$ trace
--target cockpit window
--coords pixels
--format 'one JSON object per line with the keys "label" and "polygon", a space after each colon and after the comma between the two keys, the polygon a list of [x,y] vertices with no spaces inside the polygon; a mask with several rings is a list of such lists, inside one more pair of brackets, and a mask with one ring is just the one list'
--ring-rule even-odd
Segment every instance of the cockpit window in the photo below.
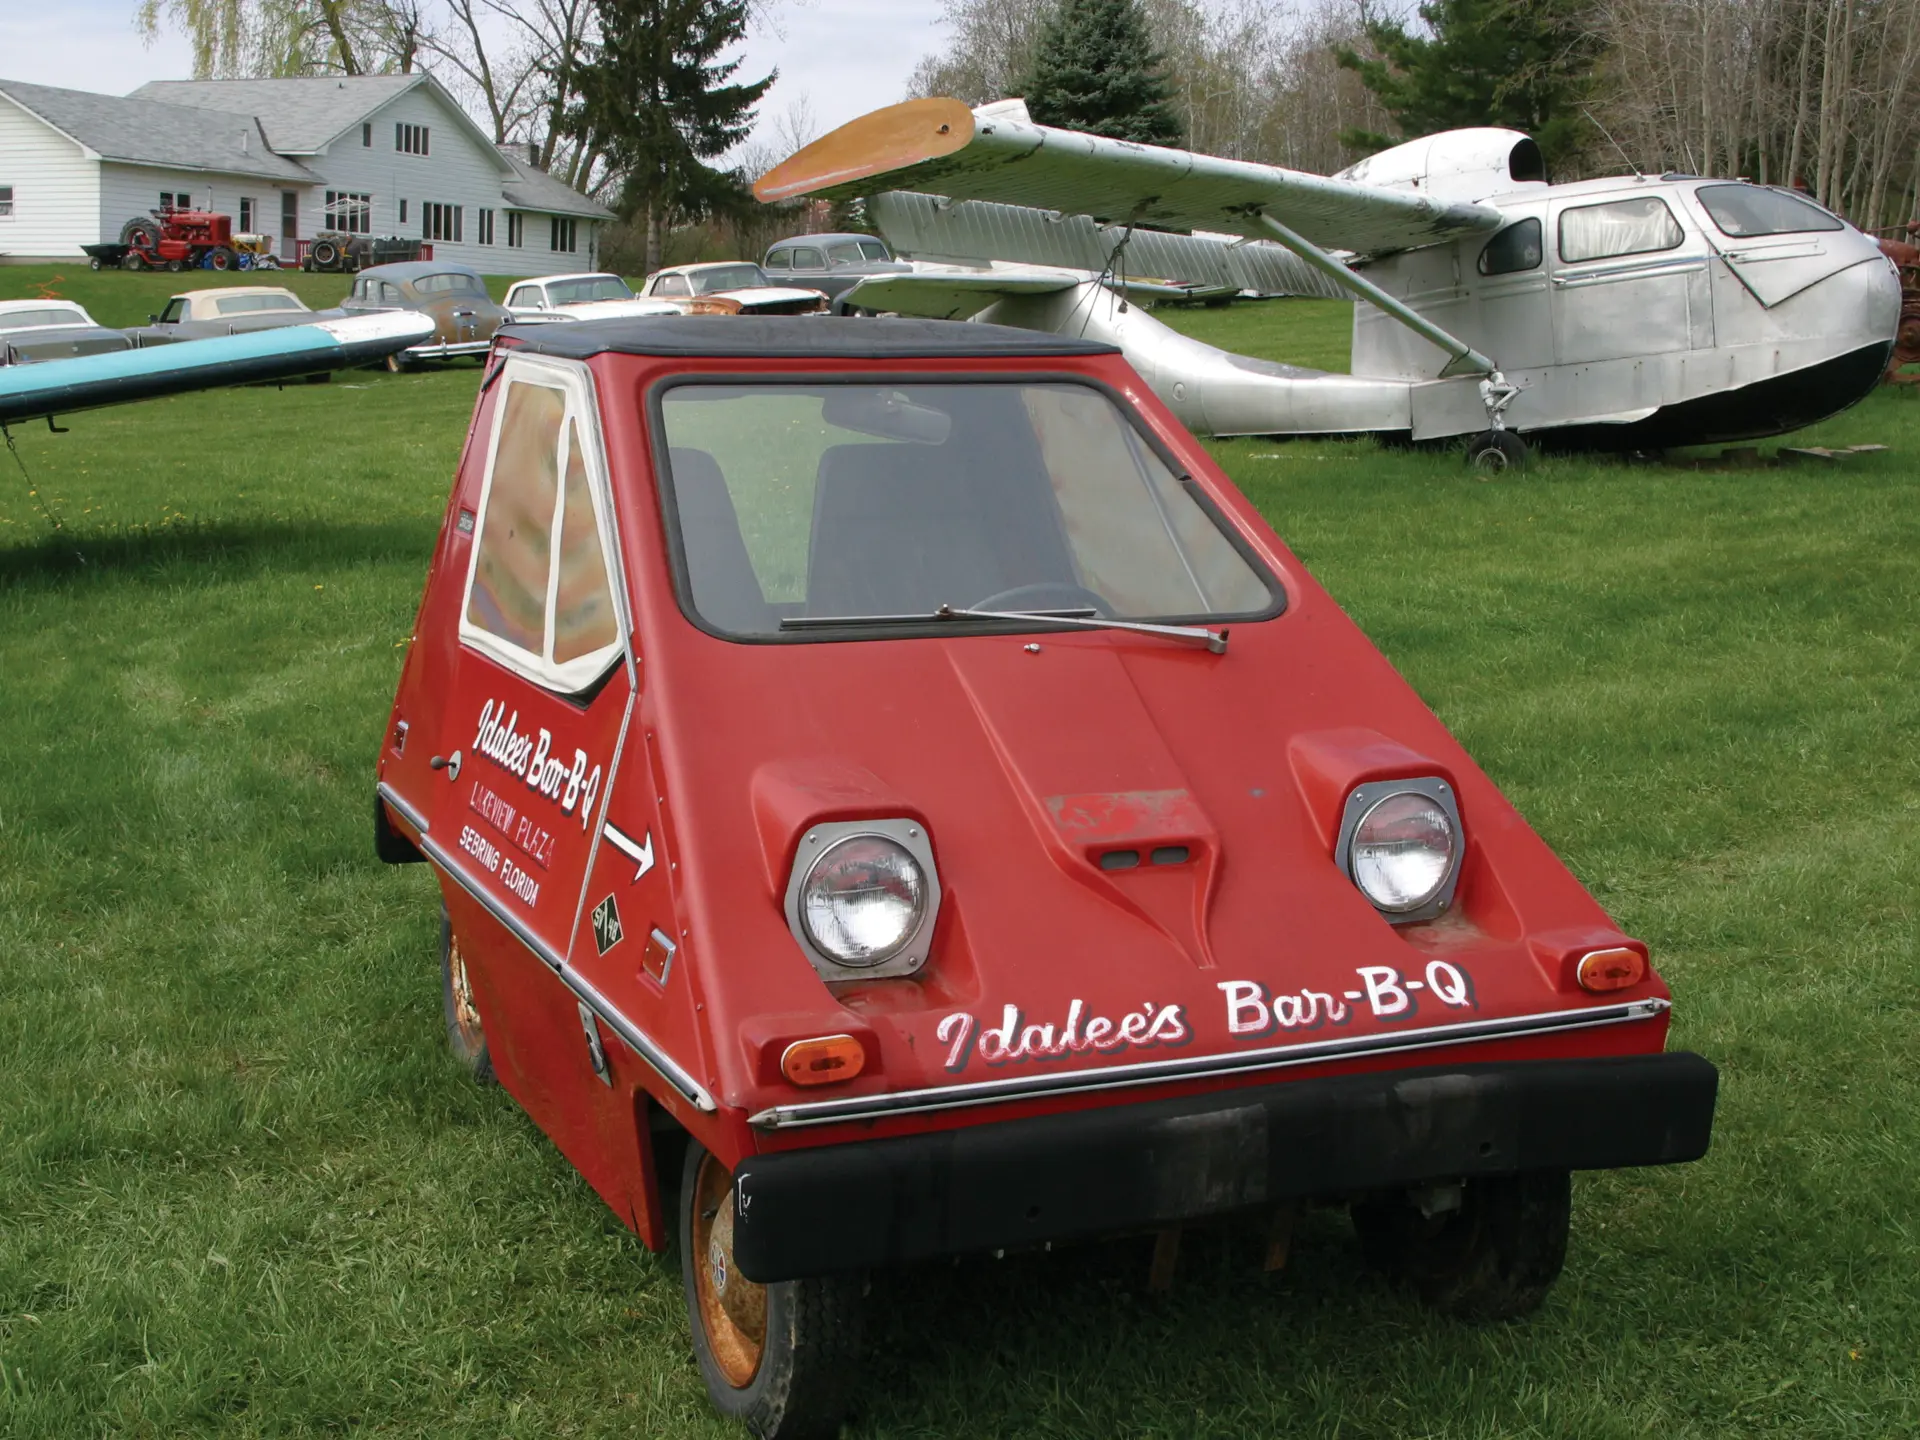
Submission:
{"label": "cockpit window", "polygon": [[1740,238],[1804,232],[1837,231],[1844,227],[1841,219],[1786,191],[1737,183],[1702,186],[1694,193],[1719,229],[1728,236]]}
{"label": "cockpit window", "polygon": [[1479,274],[1490,276],[1528,271],[1539,267],[1543,259],[1543,237],[1540,219],[1529,217],[1509,226],[1497,233],[1482,250],[1478,262]]}
{"label": "cockpit window", "polygon": [[715,631],[754,637],[819,638],[796,625],[839,616],[870,625],[926,623],[943,606],[1132,619],[1217,619],[1273,613],[1279,591],[1102,390],[1074,383],[821,385],[762,383],[742,386],[683,383],[660,399],[672,498],[693,610]]}
{"label": "cockpit window", "polygon": [[1673,249],[1683,244],[1684,232],[1664,202],[1653,195],[1568,209],[1561,214],[1559,225],[1559,253],[1562,262],[1579,262]]}

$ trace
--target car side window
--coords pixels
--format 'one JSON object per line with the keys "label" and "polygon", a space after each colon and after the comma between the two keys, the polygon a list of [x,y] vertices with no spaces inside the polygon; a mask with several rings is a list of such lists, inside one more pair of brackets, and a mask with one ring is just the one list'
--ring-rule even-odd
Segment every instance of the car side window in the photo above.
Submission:
{"label": "car side window", "polygon": [[1658,197],[1649,196],[1568,209],[1561,213],[1559,224],[1559,249],[1562,262],[1579,262],[1670,250],[1682,244],[1685,234],[1665,203]]}
{"label": "car side window", "polygon": [[1480,275],[1491,276],[1528,271],[1541,266],[1544,257],[1542,225],[1538,218],[1529,217],[1503,229],[1492,238],[1481,251],[1477,265]]}
{"label": "car side window", "polygon": [[780,249],[769,252],[765,261],[764,268],[770,270],[785,270],[789,268],[791,251]]}
{"label": "car side window", "polygon": [[686,297],[692,294],[691,283],[685,275],[668,275],[658,278],[652,293],[667,297]]}
{"label": "car side window", "polygon": [[556,564],[552,656],[555,664],[566,664],[617,643],[619,634],[600,530],[592,502],[578,420],[573,419],[567,425],[567,455],[561,507],[560,545]]}
{"label": "car side window", "polygon": [[503,395],[484,488],[461,631],[462,637],[546,687],[569,692],[582,688],[602,672],[618,648],[620,635],[601,520],[596,512],[590,474],[594,461],[587,444],[593,433],[584,400],[559,379],[552,383],[522,373],[511,378]]}
{"label": "car side window", "polygon": [[792,252],[793,268],[799,270],[821,270],[826,268],[822,253],[817,247],[797,247]]}
{"label": "car side window", "polygon": [[533,287],[518,287],[510,292],[505,303],[508,308],[532,308],[538,305],[537,293]]}
{"label": "car side window", "polygon": [[187,301],[183,298],[170,299],[159,318],[161,323],[173,323],[182,321],[186,316]]}

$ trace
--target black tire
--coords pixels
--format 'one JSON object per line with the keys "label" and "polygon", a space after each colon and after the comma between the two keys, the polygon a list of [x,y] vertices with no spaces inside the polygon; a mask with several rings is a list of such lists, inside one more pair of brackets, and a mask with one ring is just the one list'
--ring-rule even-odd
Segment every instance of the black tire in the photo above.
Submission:
{"label": "black tire", "polygon": [[1564,1267],[1570,1222],[1571,1179],[1568,1171],[1537,1171],[1467,1180],[1459,1207],[1427,1218],[1403,1194],[1356,1203],[1350,1212],[1368,1260],[1390,1276],[1410,1284],[1428,1305],[1455,1318],[1478,1322],[1512,1320],[1539,1308]]}
{"label": "black tire", "polygon": [[90,257],[89,265],[91,270],[98,271],[103,268],[103,263],[98,255]]}
{"label": "black tire", "polygon": [[1471,468],[1490,474],[1525,468],[1530,455],[1529,449],[1523,440],[1513,432],[1488,430],[1477,435],[1468,443],[1465,456],[1466,464]]}
{"label": "black tire", "polygon": [[205,262],[208,269],[223,272],[233,270],[236,265],[236,257],[233,251],[225,247],[214,247],[207,255]]}
{"label": "black tire", "polygon": [[443,904],[440,942],[443,980],[443,1012],[450,1048],[475,1081],[484,1084],[494,1083],[496,1079],[485,1035],[457,943],[452,931],[450,917]]}
{"label": "black tire", "polygon": [[145,268],[145,262],[142,256],[136,251],[131,251],[122,258],[121,265],[125,271],[139,271]]}
{"label": "black tire", "polygon": [[144,249],[151,249],[158,241],[161,232],[158,223],[149,215],[126,220],[121,230],[119,243]]}
{"label": "black tire", "polygon": [[[863,1352],[864,1277],[840,1275],[755,1286],[733,1268],[731,1242],[732,1178],[697,1141],[688,1140],[682,1171],[678,1234],[683,1283],[695,1355],[712,1404],[724,1416],[742,1423],[761,1440],[812,1440],[838,1434]],[[756,1355],[750,1334],[734,1324],[729,1304],[739,1305],[749,1317],[757,1313],[764,1328]],[[743,1286],[727,1304],[720,1298],[729,1286]],[[753,1362],[750,1373],[743,1373],[743,1344]]]}
{"label": "black tire", "polygon": [[316,240],[309,249],[308,255],[316,267],[325,270],[331,270],[340,260],[340,249],[336,242],[325,240]]}
{"label": "black tire", "polygon": [[165,269],[172,273],[181,273],[188,267],[184,259],[168,259],[165,263]]}

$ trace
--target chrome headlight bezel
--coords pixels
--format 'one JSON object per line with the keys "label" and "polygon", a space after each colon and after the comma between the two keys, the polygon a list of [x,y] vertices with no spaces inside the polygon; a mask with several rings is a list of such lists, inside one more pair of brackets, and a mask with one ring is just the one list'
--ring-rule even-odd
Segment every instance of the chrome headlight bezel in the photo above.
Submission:
{"label": "chrome headlight bezel", "polygon": [[[1358,892],[1391,924],[1401,925],[1434,919],[1449,909],[1460,878],[1466,843],[1456,795],[1449,783],[1440,777],[1431,776],[1362,783],[1348,794],[1335,847],[1335,860]],[[1441,808],[1453,830],[1454,844],[1442,881],[1429,898],[1417,906],[1398,910],[1382,907],[1356,879],[1352,853],[1355,836],[1362,820],[1381,802],[1399,794],[1412,794],[1428,799]]]}
{"label": "chrome headlight bezel", "polygon": [[[784,899],[784,913],[792,936],[822,979],[838,982],[861,979],[899,977],[917,973],[927,961],[941,903],[941,888],[929,837],[919,821],[905,818],[882,818],[866,820],[825,822],[809,826],[801,836],[791,868]],[[892,955],[878,963],[864,966],[841,961],[815,944],[801,913],[803,893],[814,866],[839,843],[863,835],[885,839],[902,847],[919,867],[925,882],[925,902],[919,922]]]}

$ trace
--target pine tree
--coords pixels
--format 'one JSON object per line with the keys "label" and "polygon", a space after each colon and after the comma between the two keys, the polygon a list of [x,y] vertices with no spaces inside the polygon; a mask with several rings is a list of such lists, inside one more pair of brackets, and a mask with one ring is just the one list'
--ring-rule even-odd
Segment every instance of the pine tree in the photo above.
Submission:
{"label": "pine tree", "polygon": [[644,217],[647,269],[659,268],[665,231],[675,216],[702,216],[743,207],[751,200],[738,176],[707,164],[750,135],[755,107],[778,73],[750,83],[730,83],[741,62],[715,59],[744,38],[752,0],[597,0],[601,29],[599,52],[583,74],[574,131],[599,142],[621,184],[620,209],[627,218]]}
{"label": "pine tree", "polygon": [[1183,140],[1183,129],[1169,102],[1166,79],[1137,0],[1062,0],[1043,29],[1025,96],[1029,111],[1036,123],[1147,144],[1178,146]]}
{"label": "pine tree", "polygon": [[1373,151],[1441,130],[1470,126],[1502,126],[1525,131],[1538,142],[1549,166],[1578,152],[1590,125],[1581,109],[1603,42],[1587,28],[1587,0],[1431,0],[1418,11],[1432,38],[1408,33],[1399,20],[1366,22],[1367,39],[1380,58],[1367,59],[1346,48],[1335,53],[1340,65],[1356,72],[1401,129],[1400,138],[1353,131],[1342,134],[1344,144]]}

